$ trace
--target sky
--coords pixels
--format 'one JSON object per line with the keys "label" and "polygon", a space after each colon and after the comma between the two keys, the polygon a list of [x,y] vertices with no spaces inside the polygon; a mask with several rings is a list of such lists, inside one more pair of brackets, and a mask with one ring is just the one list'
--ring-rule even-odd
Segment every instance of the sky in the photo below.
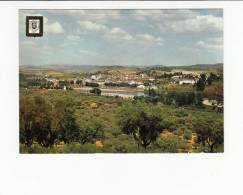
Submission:
{"label": "sky", "polygon": [[[174,66],[200,64],[210,64],[223,62],[223,9],[195,9],[189,10],[175,9],[173,10],[20,10],[19,15],[19,23],[20,65],[49,65],[53,64],[66,65],[161,65]],[[25,34],[25,20],[26,16],[34,16],[39,15],[44,16],[44,30],[43,37],[27,37]]]}

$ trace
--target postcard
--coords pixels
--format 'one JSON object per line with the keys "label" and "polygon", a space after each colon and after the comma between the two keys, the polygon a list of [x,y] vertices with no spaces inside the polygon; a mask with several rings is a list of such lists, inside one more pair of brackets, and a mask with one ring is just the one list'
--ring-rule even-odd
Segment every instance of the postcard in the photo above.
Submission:
{"label": "postcard", "polygon": [[223,9],[115,9],[111,10],[67,9],[20,9],[19,14],[19,147],[20,153],[202,153],[224,153],[224,101],[223,84],[224,78],[223,69],[224,65],[223,58]]}

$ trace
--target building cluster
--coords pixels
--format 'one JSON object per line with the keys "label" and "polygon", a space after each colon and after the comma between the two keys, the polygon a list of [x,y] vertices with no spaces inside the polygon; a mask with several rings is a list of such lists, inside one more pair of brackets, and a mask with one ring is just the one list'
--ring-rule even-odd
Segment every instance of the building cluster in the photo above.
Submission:
{"label": "building cluster", "polygon": [[95,83],[100,84],[98,85],[102,87],[109,86],[131,86],[139,88],[145,88],[144,83],[148,81],[148,82],[152,83],[156,80],[155,79],[145,74],[138,74],[132,73],[134,74],[96,74],[92,75],[88,78],[84,78],[83,80],[85,84],[87,82],[91,83]]}
{"label": "building cluster", "polygon": [[[67,89],[67,87],[79,88],[79,87],[96,85],[102,88],[117,87],[131,87],[141,89],[154,88],[155,90],[157,85],[161,79],[166,78],[170,79],[169,83],[182,85],[187,84],[192,85],[196,83],[199,77],[197,75],[178,73],[171,74],[171,73],[163,75],[158,78],[149,75],[145,73],[126,73],[116,72],[114,73],[103,73],[89,74],[81,78],[77,78],[59,79],[48,77],[48,75],[45,75],[45,84],[48,88],[52,88]],[[87,85],[87,83],[90,84],[92,85]]]}

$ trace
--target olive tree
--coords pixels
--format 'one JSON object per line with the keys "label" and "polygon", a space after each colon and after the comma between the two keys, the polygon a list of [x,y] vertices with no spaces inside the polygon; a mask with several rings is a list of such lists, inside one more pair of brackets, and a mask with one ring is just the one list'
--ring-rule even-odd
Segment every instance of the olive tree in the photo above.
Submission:
{"label": "olive tree", "polygon": [[19,137],[20,139],[20,143],[25,144],[25,145],[30,147],[32,144],[34,140],[34,103],[33,99],[22,97],[20,99],[21,105],[20,103],[19,115],[20,133]]}
{"label": "olive tree", "polygon": [[75,106],[72,99],[65,99],[65,101],[63,100],[59,100],[54,104],[53,123],[53,128],[56,129],[57,135],[58,133],[58,138],[60,141],[64,141],[64,143],[69,143],[74,141],[78,141],[80,137],[80,130],[78,125],[76,121],[75,112]]}
{"label": "olive tree", "polygon": [[202,144],[203,146],[208,148],[210,152],[214,152],[215,147],[218,146],[222,145],[224,142],[224,141],[223,122],[219,120],[209,119],[206,119],[202,120],[198,120],[194,126],[195,130],[197,134],[197,142]]}
{"label": "olive tree", "polygon": [[102,125],[99,123],[94,123],[94,124],[88,127],[85,127],[81,128],[80,133],[80,141],[82,144],[89,143],[94,143],[96,139],[103,139],[104,137],[104,131]]}
{"label": "olive tree", "polygon": [[121,109],[119,118],[120,118],[119,122],[122,132],[129,135],[133,135],[134,138],[138,144],[138,147],[141,146],[145,149],[153,142],[157,140],[156,139],[160,130],[162,130],[162,124],[161,126],[162,119],[160,115],[160,111],[154,106],[150,106],[150,104],[145,105],[147,104],[141,102],[137,102],[133,104],[127,104],[123,105],[122,109]]}

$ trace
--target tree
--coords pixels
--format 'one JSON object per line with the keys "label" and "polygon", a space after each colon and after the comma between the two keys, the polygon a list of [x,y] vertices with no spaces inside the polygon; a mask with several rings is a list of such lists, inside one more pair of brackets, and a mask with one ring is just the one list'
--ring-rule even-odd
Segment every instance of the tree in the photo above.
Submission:
{"label": "tree", "polygon": [[220,76],[217,75],[211,72],[208,78],[207,77],[207,81],[208,85],[213,85],[211,84],[215,81],[217,81],[221,79]]}
{"label": "tree", "polygon": [[77,80],[76,83],[78,85],[82,84],[83,83],[82,80]]}
{"label": "tree", "polygon": [[153,97],[157,95],[156,91],[155,90],[155,89],[149,87],[148,91],[148,95]]}
{"label": "tree", "polygon": [[95,143],[93,142],[97,139],[103,139],[104,137],[104,132],[102,127],[99,123],[95,123],[93,127],[89,127],[91,126],[82,129],[81,131],[80,140],[82,144],[84,144],[88,142]]}
{"label": "tree", "polygon": [[91,93],[93,93],[97,95],[101,95],[101,90],[100,89],[95,87],[96,88],[91,89],[90,92]]}
{"label": "tree", "polygon": [[30,147],[32,144],[34,140],[34,103],[33,99],[22,97],[20,100],[21,104],[20,105],[19,113],[20,129],[20,143],[22,143]]}
{"label": "tree", "polygon": [[204,96],[208,98],[208,99],[215,100],[217,101],[217,105],[222,105],[223,103],[223,82],[221,81],[216,81],[218,82],[214,82],[211,86],[208,86],[204,91]]}
{"label": "tree", "polygon": [[195,91],[194,94],[194,101],[195,105],[200,105],[198,106],[202,105],[203,99],[203,93],[200,91]]}
{"label": "tree", "polygon": [[80,137],[80,130],[78,125],[76,121],[75,114],[75,109],[73,101],[70,99],[68,99],[64,101],[61,100],[57,101],[54,107],[55,109],[54,118],[55,122],[53,123],[58,134],[58,137],[60,141],[64,141],[64,143],[69,143],[74,141],[78,141]]}
{"label": "tree", "polygon": [[206,75],[205,74],[201,74],[199,79],[196,84],[196,90],[199,91],[203,91],[205,89],[206,83]]}
{"label": "tree", "polygon": [[74,141],[78,141],[80,137],[80,132],[78,124],[76,123],[75,112],[75,106],[72,100],[68,99],[64,101],[60,99],[53,103],[49,102],[44,97],[36,96],[34,97],[22,97],[20,107],[20,142],[30,147],[33,143],[35,141],[42,146],[46,147],[50,147],[54,144],[57,139],[66,143],[69,143]]}
{"label": "tree", "polygon": [[123,133],[130,135],[133,135],[134,138],[138,144],[138,148],[140,146],[142,146],[145,150],[149,144],[155,141],[158,135],[158,133],[162,128],[161,124],[162,120],[159,114],[161,112],[156,108],[158,107],[152,107],[149,105],[144,104],[146,103],[136,102],[138,103],[131,104],[127,104],[123,105],[123,106],[120,113],[120,119],[119,124]]}
{"label": "tree", "polygon": [[37,142],[41,145],[45,147],[49,147],[53,145],[56,138],[56,136],[55,132],[53,132],[51,125],[51,107],[50,103],[46,101],[43,97],[36,96],[35,98],[34,121],[33,127],[34,129],[34,135]]}
{"label": "tree", "polygon": [[86,86],[95,87],[99,87],[99,84],[97,83],[92,83],[86,82],[85,84]]}
{"label": "tree", "polygon": [[221,121],[217,121],[213,119],[207,119],[203,120],[198,120],[194,126],[195,129],[197,134],[197,142],[200,143],[208,148],[210,152],[214,152],[214,148],[224,143],[223,122]]}
{"label": "tree", "polygon": [[29,147],[34,143],[32,142],[36,141],[41,145],[45,147],[49,147],[53,145],[56,138],[56,133],[52,128],[52,112],[50,103],[46,101],[43,97],[35,96],[37,97],[31,98],[25,98],[27,97],[21,98],[20,111],[20,143],[22,143],[28,146]]}

